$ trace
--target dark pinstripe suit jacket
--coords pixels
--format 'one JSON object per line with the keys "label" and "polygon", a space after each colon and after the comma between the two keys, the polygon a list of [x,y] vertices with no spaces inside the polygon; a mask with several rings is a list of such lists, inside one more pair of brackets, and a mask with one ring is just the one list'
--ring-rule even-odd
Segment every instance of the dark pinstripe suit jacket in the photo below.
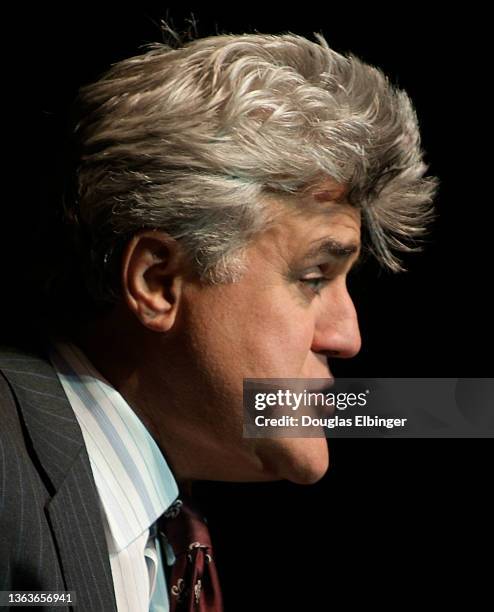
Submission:
{"label": "dark pinstripe suit jacket", "polygon": [[[96,490],[86,450],[78,423],[51,364],[39,350],[12,349],[0,349],[0,590],[68,590],[76,592],[77,602],[76,610],[80,612],[111,612],[116,610],[111,571]],[[70,608],[53,607],[55,612]]]}

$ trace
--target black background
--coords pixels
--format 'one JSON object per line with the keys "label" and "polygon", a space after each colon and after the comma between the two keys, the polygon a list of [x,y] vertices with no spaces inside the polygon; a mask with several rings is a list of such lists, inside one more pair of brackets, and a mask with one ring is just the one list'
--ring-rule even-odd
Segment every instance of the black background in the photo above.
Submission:
{"label": "black background", "polygon": [[[80,85],[98,77],[111,63],[138,52],[141,44],[161,39],[159,20],[165,16],[177,30],[186,30],[192,13],[200,36],[222,32],[323,33],[331,46],[341,52],[350,51],[380,68],[409,93],[417,109],[429,171],[441,180],[437,204],[438,215],[423,254],[406,257],[407,274],[385,274],[370,262],[351,282],[359,314],[364,345],[359,356],[347,363],[332,363],[336,375],[390,377],[492,377],[491,221],[490,156],[487,142],[491,111],[489,37],[484,28],[487,17],[472,7],[433,14],[430,6],[349,8],[301,3],[293,7],[244,4],[173,7],[165,2],[124,5],[106,3],[32,9],[21,5],[4,17],[4,31],[8,39],[3,68],[8,108],[4,118],[4,134],[11,134],[3,207],[3,328],[25,329],[38,302],[30,273],[40,247],[39,222],[55,192],[60,169],[59,155],[68,106]],[[492,532],[492,462],[490,440],[336,440],[330,443],[332,466],[326,477],[315,485],[201,483],[196,490],[208,513],[223,581],[227,610],[326,610],[354,605],[357,600],[368,605],[430,601],[472,587],[471,598],[483,579],[469,580],[481,552],[492,553],[489,542]]]}

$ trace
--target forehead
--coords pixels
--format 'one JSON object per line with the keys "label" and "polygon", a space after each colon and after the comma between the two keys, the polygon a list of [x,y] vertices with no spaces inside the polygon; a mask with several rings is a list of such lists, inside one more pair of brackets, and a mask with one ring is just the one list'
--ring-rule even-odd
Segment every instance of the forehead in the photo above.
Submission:
{"label": "forehead", "polygon": [[[301,207],[296,210],[287,210],[276,215],[272,224],[269,228],[258,240],[255,246],[264,257],[272,261],[277,258],[287,261],[301,260],[311,256],[315,258],[324,254],[329,255],[331,249],[323,249],[324,245],[333,244],[335,252],[342,248],[342,255],[349,257],[360,248],[360,213],[358,209],[347,204],[327,203],[322,211],[316,211],[311,207],[306,211]],[[349,253],[343,252],[346,247]]]}
{"label": "forehead", "polygon": [[345,204],[349,189],[348,185],[340,183],[329,177],[319,179],[311,185],[309,185],[302,195],[302,200],[305,200],[305,204],[310,205],[312,199],[315,203]]}

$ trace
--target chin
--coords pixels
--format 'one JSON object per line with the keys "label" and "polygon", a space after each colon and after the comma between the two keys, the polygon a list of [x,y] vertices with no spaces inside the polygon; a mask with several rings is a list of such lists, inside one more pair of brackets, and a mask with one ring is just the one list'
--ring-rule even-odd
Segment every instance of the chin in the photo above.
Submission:
{"label": "chin", "polygon": [[329,467],[329,454],[326,438],[286,438],[263,440],[264,444],[258,449],[258,455],[267,471],[275,476],[275,479],[287,480],[297,484],[306,485],[313,484],[320,480],[326,473]]}

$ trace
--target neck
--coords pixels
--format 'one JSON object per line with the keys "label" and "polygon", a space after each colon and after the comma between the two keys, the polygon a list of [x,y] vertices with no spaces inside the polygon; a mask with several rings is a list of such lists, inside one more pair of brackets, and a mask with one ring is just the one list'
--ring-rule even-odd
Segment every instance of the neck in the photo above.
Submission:
{"label": "neck", "polygon": [[176,431],[181,427],[173,409],[173,390],[163,373],[165,369],[156,364],[171,363],[170,348],[154,333],[138,327],[138,323],[124,313],[117,310],[109,316],[93,321],[77,332],[72,334],[71,338],[82,350],[94,366],[123,397],[138,416],[155,440],[165,456],[181,488],[190,488],[190,479],[185,476],[180,456],[175,447]]}

